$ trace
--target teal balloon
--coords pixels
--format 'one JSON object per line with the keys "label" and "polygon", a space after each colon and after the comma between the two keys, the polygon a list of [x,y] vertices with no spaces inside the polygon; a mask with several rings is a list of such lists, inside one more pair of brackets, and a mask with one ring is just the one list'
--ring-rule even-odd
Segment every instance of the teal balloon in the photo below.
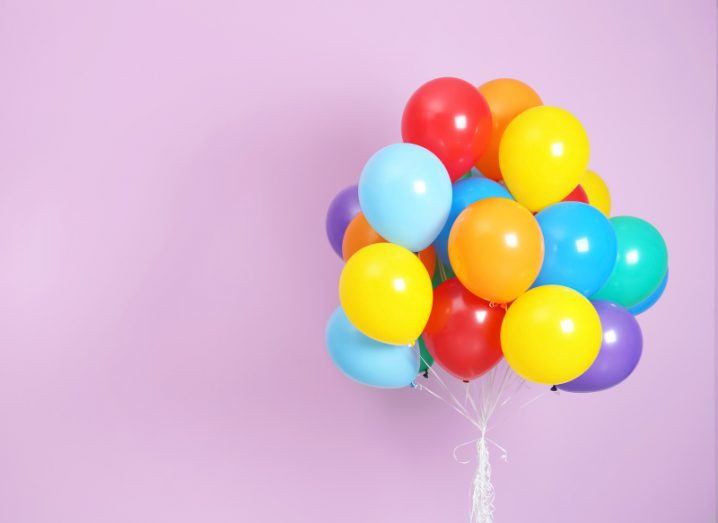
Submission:
{"label": "teal balloon", "polygon": [[610,222],[601,211],[585,203],[573,202],[560,202],[546,208],[537,214],[536,218],[543,234],[545,250],[543,264],[534,286],[555,284],[571,288],[586,296],[590,296],[597,292],[606,282],[613,271],[617,258],[617,241],[616,234]]}
{"label": "teal balloon", "polygon": [[419,373],[423,373],[427,372],[429,367],[433,366],[434,360],[427,348],[422,336],[417,340],[420,350]]}
{"label": "teal balloon", "polygon": [[366,336],[353,326],[340,306],[331,316],[326,329],[326,342],[331,359],[341,372],[350,378],[362,384],[380,388],[401,388],[411,385],[419,372],[419,358],[417,353],[411,346],[394,346],[379,342]]}
{"label": "teal balloon", "polygon": [[474,202],[488,198],[497,197],[511,199],[513,198],[507,189],[498,183],[486,178],[478,177],[470,177],[461,179],[454,184],[452,197],[451,208],[445,224],[438,236],[434,244],[438,256],[445,266],[450,266],[450,262],[448,254],[448,241],[451,228],[459,215],[464,209]]}
{"label": "teal balloon", "polygon": [[442,163],[432,152],[416,144],[400,143],[386,146],[374,154],[366,164],[361,174],[358,188],[360,207],[369,224],[387,241],[400,245],[414,252],[418,252],[428,247],[434,241],[446,222],[452,202],[452,185],[446,169]]}
{"label": "teal balloon", "polygon": [[634,316],[640,314],[644,312],[653,306],[660,298],[663,294],[667,285],[669,274],[669,272],[667,272],[662,282],[656,290],[648,297],[635,306],[628,309]]}
{"label": "teal balloon", "polygon": [[599,291],[592,296],[593,300],[611,301],[629,309],[636,306],[651,295],[659,286],[667,273],[668,261],[668,253],[664,239],[655,227],[642,219],[628,216],[620,216],[609,219],[615,231],[618,244],[618,256],[616,265],[609,279]]}

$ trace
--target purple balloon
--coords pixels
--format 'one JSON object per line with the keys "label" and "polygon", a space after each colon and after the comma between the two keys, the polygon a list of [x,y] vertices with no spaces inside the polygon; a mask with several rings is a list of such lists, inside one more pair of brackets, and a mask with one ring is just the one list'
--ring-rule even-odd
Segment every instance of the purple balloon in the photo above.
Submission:
{"label": "purple balloon", "polygon": [[352,220],[360,211],[357,185],[353,185],[344,189],[335,196],[330,205],[326,217],[326,230],[329,241],[334,251],[342,258],[342,249],[343,237],[347,227]]}
{"label": "purple balloon", "polygon": [[597,358],[589,369],[579,377],[569,382],[557,386],[559,389],[572,392],[594,392],[610,388],[621,382],[630,375],[637,365],[640,359],[642,351],[642,335],[640,327],[634,316],[626,309],[613,303],[604,301],[594,301],[593,304],[599,315],[601,321],[603,334],[602,344]]}

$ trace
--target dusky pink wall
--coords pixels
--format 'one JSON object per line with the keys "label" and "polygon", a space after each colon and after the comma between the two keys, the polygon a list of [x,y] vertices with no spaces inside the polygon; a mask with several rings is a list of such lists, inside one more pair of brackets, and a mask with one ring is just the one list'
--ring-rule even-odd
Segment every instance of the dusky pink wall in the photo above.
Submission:
{"label": "dusky pink wall", "polygon": [[628,383],[602,394],[546,397],[513,417],[493,435],[510,452],[509,463],[494,460],[498,522],[715,522],[714,337],[715,5],[708,0],[600,2],[567,0],[525,1],[186,1],[6,0],[0,10],[0,520],[15,523],[311,521],[376,522],[465,521],[473,465],[460,466],[449,457],[452,446],[473,436],[471,430],[445,406],[413,391],[381,392],[350,383],[333,368],[324,350],[323,324],[337,303],[336,284],[341,265],[324,238],[324,210],[335,191],[356,180],[364,161],[379,147],[398,140],[402,105],[416,86],[437,75],[458,75],[476,83],[507,74],[528,81],[548,103],[571,109],[584,122],[592,142],[592,165],[612,188],[615,213],[642,216],[660,227],[670,248],[671,283],[662,302],[639,319],[646,335],[643,361]]}

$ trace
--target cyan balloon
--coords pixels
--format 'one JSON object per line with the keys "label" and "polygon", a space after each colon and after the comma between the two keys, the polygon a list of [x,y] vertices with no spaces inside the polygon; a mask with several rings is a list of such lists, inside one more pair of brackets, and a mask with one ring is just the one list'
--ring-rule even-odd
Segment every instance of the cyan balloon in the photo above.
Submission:
{"label": "cyan balloon", "polygon": [[425,249],[435,240],[445,223],[451,206],[452,196],[451,182],[446,169],[436,155],[421,146],[405,143],[386,146],[374,154],[365,165],[359,181],[359,198],[361,209],[370,225],[385,239],[415,252]]}
{"label": "cyan balloon", "polygon": [[600,290],[591,299],[613,302],[629,309],[638,305],[658,288],[667,273],[668,263],[668,253],[664,239],[654,226],[642,219],[626,216],[610,217],[618,242],[618,259],[611,276]]}
{"label": "cyan balloon", "polygon": [[450,266],[448,254],[448,240],[451,228],[454,222],[461,212],[472,203],[486,198],[499,197],[513,199],[508,190],[500,184],[489,179],[481,177],[479,175],[457,181],[453,186],[453,193],[450,212],[447,221],[438,236],[434,244],[438,256],[445,266]]}
{"label": "cyan balloon", "polygon": [[348,377],[362,384],[380,388],[402,388],[411,384],[419,372],[419,358],[416,350],[409,346],[395,346],[379,342],[366,336],[353,326],[340,306],[330,317],[326,330],[326,342],[330,356],[337,367]]}
{"label": "cyan balloon", "polygon": [[636,315],[643,313],[654,305],[662,295],[667,285],[669,271],[667,271],[665,276],[658,288],[649,296],[638,304],[628,309],[631,314]]}
{"label": "cyan balloon", "polygon": [[587,296],[591,296],[602,287],[611,274],[617,259],[617,242],[616,235],[609,221],[599,210],[587,204],[576,202],[560,202],[544,209],[536,215],[544,238],[545,252],[542,268],[533,286],[556,284],[569,287]]}

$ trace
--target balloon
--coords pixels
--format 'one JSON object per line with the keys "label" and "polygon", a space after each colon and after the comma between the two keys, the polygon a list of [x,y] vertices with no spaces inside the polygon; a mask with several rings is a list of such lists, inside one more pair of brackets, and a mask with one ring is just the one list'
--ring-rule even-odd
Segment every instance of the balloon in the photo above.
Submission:
{"label": "balloon", "polygon": [[501,197],[509,199],[513,199],[511,195],[506,188],[498,183],[492,181],[485,178],[472,177],[457,181],[453,186],[453,196],[449,216],[443,228],[439,234],[435,242],[436,250],[440,259],[445,265],[449,265],[448,246],[449,235],[453,224],[460,213],[470,204],[483,199],[493,197]]}
{"label": "balloon", "polygon": [[355,184],[344,189],[337,194],[331,202],[327,212],[325,223],[326,231],[330,244],[335,252],[341,257],[342,255],[342,240],[346,229],[350,222],[360,211],[358,195],[358,189]]}
{"label": "balloon", "polygon": [[643,300],[638,304],[628,309],[631,314],[636,315],[643,313],[654,305],[662,295],[667,285],[669,271],[667,271],[665,276],[663,280],[657,289],[653,293]]}
{"label": "balloon", "polygon": [[[356,252],[367,245],[386,242],[369,224],[361,211],[350,223],[345,233],[342,247],[343,259],[346,261]],[[418,257],[431,277],[433,276],[436,262],[435,250],[433,246],[429,247],[418,253]]]}
{"label": "balloon", "polygon": [[600,176],[595,173],[595,172],[588,170],[582,180],[581,184],[587,196],[589,204],[599,209],[606,217],[610,217],[611,203],[611,197],[607,186]]}
{"label": "balloon", "polygon": [[532,107],[542,105],[542,101],[538,94],[530,87],[521,81],[509,78],[500,78],[488,82],[480,86],[478,90],[484,97],[489,107],[491,114],[492,128],[491,133],[486,149],[476,163],[476,167],[488,178],[498,181],[502,178],[499,163],[499,144],[504,131],[511,120],[523,111]]}
{"label": "balloon", "polygon": [[422,336],[417,339],[420,350],[419,369],[419,373],[426,373],[429,367],[433,366],[434,360],[426,347],[425,343]]}
{"label": "balloon", "polygon": [[413,344],[421,333],[431,312],[433,294],[430,277],[418,257],[402,247],[388,243],[377,243],[363,248],[354,254],[347,262],[341,274],[339,284],[339,293],[341,305],[350,321],[364,334],[379,341],[395,345]]}
{"label": "balloon", "polygon": [[602,342],[597,358],[588,370],[577,378],[564,384],[558,385],[559,389],[572,392],[593,392],[607,389],[616,385],[626,379],[633,371],[639,362],[642,351],[642,335],[640,327],[633,315],[627,310],[615,304],[608,302],[598,301],[593,304],[600,318],[603,333]]}
{"label": "balloon", "polygon": [[571,201],[579,202],[584,203],[589,203],[587,195],[585,191],[580,184],[574,190],[565,197],[562,201],[566,202]]}
{"label": "balloon", "polygon": [[446,167],[452,180],[456,180],[468,172],[485,149],[491,133],[491,114],[485,99],[472,84],[457,78],[444,77],[429,81],[414,92],[405,107],[402,119],[402,138],[404,142],[416,144],[426,148],[436,154]]}
{"label": "balloon", "polygon": [[436,264],[436,257],[434,245],[430,245],[430,246],[423,250],[418,253],[419,259],[425,267],[430,278],[432,278],[435,272]]}
{"label": "balloon", "polygon": [[616,233],[618,248],[618,260],[607,282],[592,298],[596,300],[610,301],[627,308],[634,307],[653,293],[660,285],[667,272],[668,255],[666,245],[660,233],[650,223],[638,218],[628,216],[612,217],[610,221]]}
{"label": "balloon", "polygon": [[415,252],[425,249],[433,242],[441,230],[448,216],[451,204],[451,183],[444,167],[436,156],[428,150],[413,144],[394,144],[385,147],[373,155],[363,169],[359,184],[359,199],[362,210],[369,224],[385,239]]}
{"label": "balloon", "polygon": [[376,243],[387,242],[371,226],[366,219],[363,213],[359,212],[349,224],[344,235],[342,246],[342,255],[345,262],[356,252],[360,249],[368,245]]}
{"label": "balloon", "polygon": [[582,180],[587,168],[589,157],[589,141],[583,126],[571,113],[559,108],[547,106],[538,106],[524,111],[510,122],[502,137],[499,150],[500,168],[508,189],[517,201],[532,211],[538,211],[549,205],[560,201],[570,193]]}
{"label": "balloon", "polygon": [[434,302],[431,315],[425,329],[424,336],[428,350],[439,365],[452,375],[463,380],[469,380],[479,377],[497,364],[502,356],[500,340],[501,325],[505,312],[500,306],[492,306],[484,300],[475,296],[465,289],[457,279],[452,278],[439,285],[434,292]]}
{"label": "balloon", "polygon": [[382,388],[399,388],[407,386],[412,383],[419,371],[419,358],[416,350],[407,345],[397,346],[381,343],[366,336],[353,326],[340,306],[331,316],[326,329],[326,341],[329,353],[335,365],[348,377],[362,384]]}
{"label": "balloon", "polygon": [[538,274],[543,260],[543,241],[540,228],[533,215],[518,203],[504,198],[488,198],[469,205],[458,217],[454,223],[449,238],[449,257],[456,276],[466,288],[476,295],[491,302],[506,303],[515,299],[529,288]]}
{"label": "balloon", "polygon": [[600,289],[610,276],[617,260],[617,242],[616,235],[608,219],[598,210],[587,204],[575,202],[561,202],[548,207],[537,214],[536,218],[543,234],[545,250],[543,264],[534,286],[553,284],[562,285],[573,289],[589,297]]}
{"label": "balloon", "polygon": [[600,319],[592,304],[583,296],[572,289],[556,285],[548,285],[531,289],[516,300],[508,309],[501,330],[501,344],[505,358],[514,371],[527,380],[548,385],[554,385],[571,381],[585,372],[595,360],[600,348],[602,333]]}

